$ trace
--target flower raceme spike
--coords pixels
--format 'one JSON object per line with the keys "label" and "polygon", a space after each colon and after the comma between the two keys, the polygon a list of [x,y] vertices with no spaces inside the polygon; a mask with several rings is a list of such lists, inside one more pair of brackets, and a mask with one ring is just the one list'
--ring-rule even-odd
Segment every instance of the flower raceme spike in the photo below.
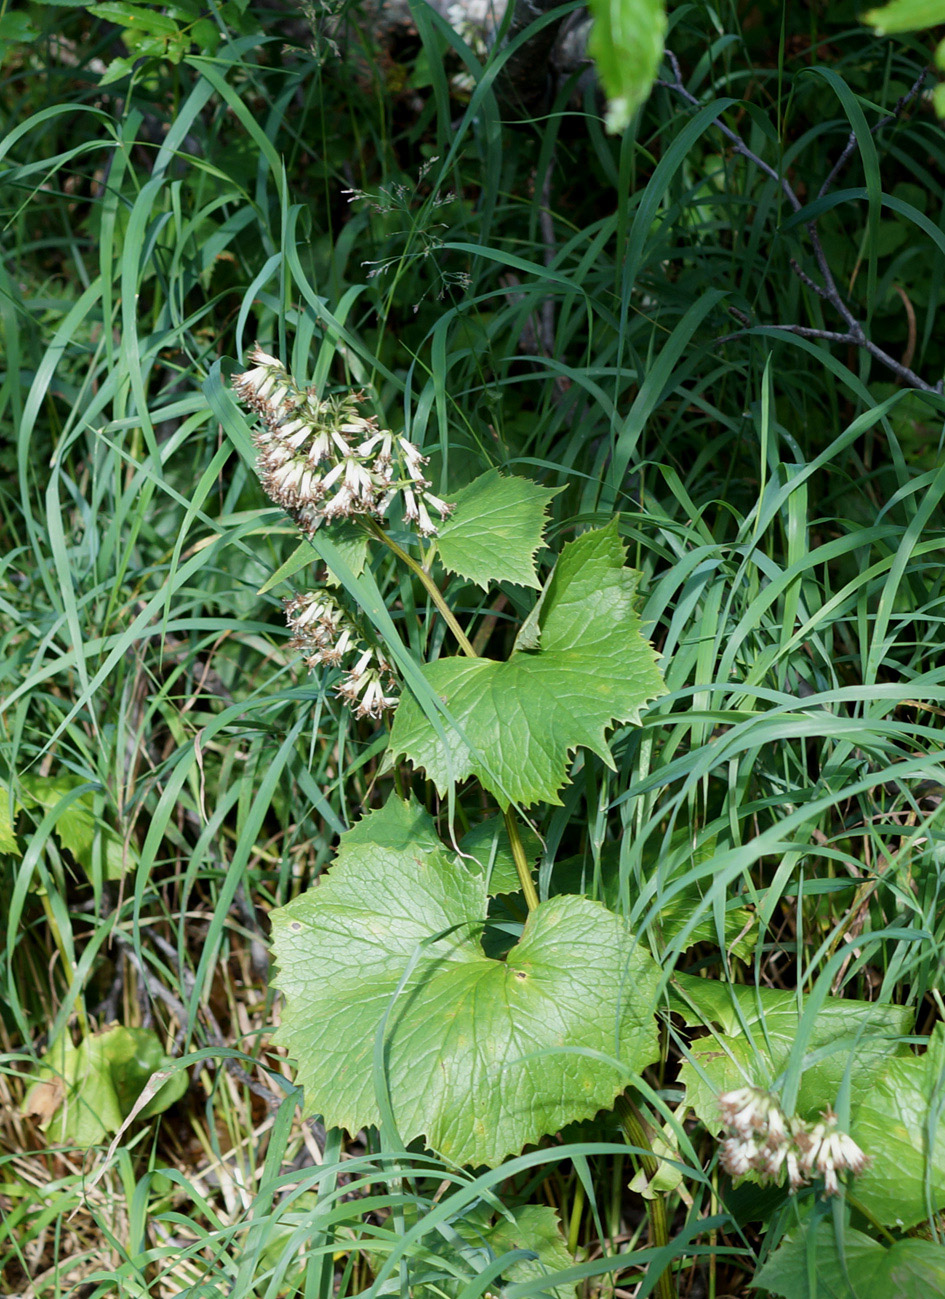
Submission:
{"label": "flower raceme spike", "polygon": [[390,666],[374,649],[367,649],[336,688],[337,693],[354,709],[356,716],[380,719],[386,711],[394,710],[398,702],[398,696],[384,693],[393,689],[395,684]]}
{"label": "flower raceme spike", "polygon": [[257,471],[265,491],[273,501],[291,514],[302,531],[310,536],[322,523],[357,516],[385,517],[401,493],[403,518],[426,538],[437,534],[431,511],[446,519],[455,507],[429,493],[430,482],[422,475],[427,459],[410,440],[378,427],[377,419],[360,414],[361,393],[319,398],[314,389],[300,389],[280,361],[256,344],[249,356],[250,368],[232,380],[238,399],[261,418],[263,424],[253,435],[258,454]]}
{"label": "flower raceme spike", "polygon": [[799,1132],[795,1139],[800,1151],[799,1165],[804,1175],[822,1175],[825,1180],[825,1193],[829,1195],[839,1193],[837,1173],[848,1170],[855,1176],[864,1171],[869,1159],[849,1135],[837,1130],[837,1115],[829,1109],[821,1115],[821,1121],[809,1129]]}
{"label": "flower raceme spike", "polygon": [[337,665],[347,651],[355,647],[358,637],[345,612],[332,597],[321,592],[312,592],[284,600],[287,622],[293,633],[288,648],[301,650],[310,669],[322,664]]}
{"label": "flower raceme spike", "polygon": [[288,647],[302,651],[308,667],[313,669],[319,666],[339,666],[346,656],[360,650],[359,657],[335,688],[338,695],[354,709],[356,716],[380,719],[385,713],[394,709],[399,701],[393,672],[386,660],[375,649],[361,649],[361,638],[345,611],[332,596],[323,592],[311,592],[284,600],[287,622],[293,634]]}
{"label": "flower raceme spike", "polygon": [[868,1158],[850,1136],[836,1129],[837,1116],[830,1110],[821,1115],[821,1121],[813,1125],[798,1119],[787,1119],[775,1098],[757,1088],[743,1087],[719,1096],[720,1116],[727,1132],[720,1144],[720,1164],[735,1179],[754,1171],[762,1184],[779,1183],[786,1170],[789,1188],[792,1193],[818,1175],[824,1178],[824,1195],[839,1195],[838,1174],[847,1170],[857,1176],[867,1166]]}

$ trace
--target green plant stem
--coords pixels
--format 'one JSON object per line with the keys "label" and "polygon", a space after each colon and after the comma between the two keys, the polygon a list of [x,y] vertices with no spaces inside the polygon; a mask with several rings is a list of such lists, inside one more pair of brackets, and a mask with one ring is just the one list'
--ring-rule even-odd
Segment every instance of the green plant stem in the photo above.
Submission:
{"label": "green plant stem", "polygon": [[539,905],[539,899],[520,837],[516,820],[510,806],[504,813],[504,819],[511,846],[517,872],[527,906],[530,912]]}
{"label": "green plant stem", "polygon": [[877,1231],[883,1235],[890,1244],[896,1243],[896,1238],[853,1194],[847,1189],[845,1193],[845,1198],[848,1204],[864,1217]]}
{"label": "green plant stem", "polygon": [[580,1227],[586,1200],[586,1192],[580,1177],[576,1177],[568,1230],[568,1251],[574,1258],[577,1254],[579,1245]]}
{"label": "green plant stem", "polygon": [[387,546],[397,558],[407,565],[423,584],[431,599],[453,633],[464,653],[470,657],[478,657],[473,647],[450,609],[432,578],[415,559],[395,543],[374,520],[366,520],[366,525],[373,535]]}
{"label": "green plant stem", "polygon": [[[456,638],[463,652],[469,657],[475,658],[479,657],[450,609],[432,578],[415,559],[395,543],[375,521],[367,520],[366,525],[374,536],[385,544],[419,579]],[[519,879],[528,909],[532,910],[538,906],[539,900],[514,815],[509,807],[503,814]]]}
{"label": "green plant stem", "polygon": [[[615,1111],[628,1142],[644,1152],[648,1145],[648,1138],[644,1121],[635,1105],[623,1094],[616,1099]],[[669,1245],[669,1228],[665,1197],[656,1193],[653,1198],[645,1200],[646,1210],[650,1225],[651,1244],[658,1247]],[[667,1266],[657,1280],[654,1292],[659,1299],[678,1299],[677,1292],[671,1268]],[[652,1154],[640,1153],[638,1158],[649,1181],[658,1172],[659,1162]]]}

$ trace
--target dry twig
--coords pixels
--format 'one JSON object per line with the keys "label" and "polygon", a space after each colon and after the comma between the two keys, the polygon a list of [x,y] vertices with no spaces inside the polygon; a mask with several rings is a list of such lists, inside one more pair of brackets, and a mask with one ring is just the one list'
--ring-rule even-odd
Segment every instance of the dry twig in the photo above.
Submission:
{"label": "dry twig", "polygon": [[[825,254],[814,217],[804,222],[821,280],[820,284],[806,273],[795,259],[791,259],[791,268],[805,286],[827,303],[839,314],[846,326],[845,330],[831,331],[794,324],[773,324],[765,327],[806,338],[851,345],[861,348],[895,374],[902,384],[930,393],[942,393],[943,380],[932,386],[904,363],[897,360],[872,341],[840,293]],[[737,133],[720,120],[715,123],[737,153],[778,184],[793,212],[797,214],[803,212],[804,204],[788,180],[749,148]],[[673,80],[661,80],[657,83],[677,94],[691,106],[699,107],[699,100],[684,85],[678,61],[672,52],[665,54],[673,73]],[[855,151],[857,141],[855,133],[851,131],[843,150],[818,192],[817,199],[822,199],[829,191]],[[890,123],[898,120],[905,108],[919,93],[927,74],[924,70],[907,93],[901,97],[890,113],[875,124],[871,131],[874,135]],[[730,309],[732,316],[746,324],[743,313]],[[722,343],[738,336],[742,330],[716,340]]]}

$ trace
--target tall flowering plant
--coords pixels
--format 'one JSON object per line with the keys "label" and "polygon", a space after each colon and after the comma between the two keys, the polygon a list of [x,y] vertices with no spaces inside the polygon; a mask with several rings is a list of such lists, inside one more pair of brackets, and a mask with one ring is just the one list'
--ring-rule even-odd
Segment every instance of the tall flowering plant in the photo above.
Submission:
{"label": "tall flowering plant", "polygon": [[[393,794],[343,835],[327,878],[272,913],[273,945],[284,1002],[277,1038],[295,1060],[307,1111],[351,1132],[392,1119],[401,1142],[420,1140],[455,1164],[493,1164],[567,1125],[611,1106],[633,1146],[647,1150],[655,1127],[633,1082],[662,1052],[654,1018],[668,981],[655,958],[618,913],[583,895],[540,896],[535,876],[536,838],[521,834],[516,817],[539,804],[560,804],[578,747],[614,768],[608,730],[640,723],[650,702],[666,692],[656,654],[644,636],[636,598],[641,575],[628,567],[618,519],[576,533],[538,574],[553,488],[490,469],[447,501],[432,494],[421,449],[365,413],[362,394],[323,397],[297,383],[280,360],[257,345],[232,385],[240,401],[256,415],[257,470],[265,490],[317,547],[320,529],[352,521],[408,569],[453,634],[458,651],[421,663],[402,694],[392,665],[402,653],[377,642],[344,596],[323,588],[295,594],[284,602],[293,647],[311,669],[341,669],[336,692],[358,717],[391,721],[386,767],[412,764],[452,809],[458,787],[473,782],[462,840],[411,795]],[[717,1165],[727,1174],[802,1195],[813,1183],[823,1195],[850,1197],[852,1178],[868,1183],[871,1161],[828,1106],[840,1083],[831,1076],[793,1115],[762,1090],[738,1085],[741,1057],[696,1037],[680,1073],[687,1104],[708,1127],[724,1126]],[[504,660],[481,657],[475,635],[449,606],[440,586],[444,572],[487,592],[497,582],[538,592]],[[698,1030],[727,1018],[716,980],[675,973],[669,1001]],[[527,915],[519,940],[499,959],[479,940],[494,897],[519,891]],[[771,992],[766,1024],[790,1022],[785,1042],[773,1036],[767,1074],[784,1073],[800,1015],[792,995]],[[674,1182],[656,1154],[644,1158],[653,1244],[668,1244],[668,1221],[661,1197]],[[873,1004],[842,1003],[863,1041],[878,1012]],[[392,523],[412,531],[421,563],[389,535]],[[660,1299],[675,1293],[670,1270],[653,1286]],[[382,1042],[386,1087],[377,1093],[377,1046]],[[729,1035],[754,1012],[752,1000],[728,1028]],[[820,1049],[833,1040],[827,1007]],[[877,1071],[883,1056],[862,1056]]]}

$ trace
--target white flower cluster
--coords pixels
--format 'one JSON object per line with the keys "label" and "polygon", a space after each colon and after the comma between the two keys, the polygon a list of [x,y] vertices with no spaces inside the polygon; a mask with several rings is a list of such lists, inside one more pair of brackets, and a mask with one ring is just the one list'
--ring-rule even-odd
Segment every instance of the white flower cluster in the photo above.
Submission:
{"label": "white flower cluster", "polygon": [[727,1134],[721,1142],[720,1162],[730,1177],[740,1177],[751,1171],[759,1175],[762,1183],[778,1183],[786,1172],[791,1193],[818,1176],[824,1177],[824,1193],[831,1196],[839,1193],[838,1173],[849,1170],[854,1176],[862,1173],[869,1159],[850,1136],[836,1129],[837,1116],[829,1109],[813,1124],[795,1118],[787,1119],[777,1100],[762,1090],[751,1086],[724,1093],[719,1099],[722,1120]]}
{"label": "white flower cluster", "polygon": [[[293,633],[288,647],[302,651],[309,668],[322,665],[339,666],[345,656],[360,650],[360,637],[345,611],[331,596],[321,592],[313,592],[287,599],[284,604],[288,624]],[[396,685],[390,665],[374,648],[361,649],[353,667],[349,667],[335,691],[354,711],[356,716],[379,719],[397,706],[398,696],[392,692]]]}
{"label": "white flower cluster", "polygon": [[263,351],[257,343],[250,355],[251,368],[232,379],[238,399],[261,417],[264,426],[254,434],[260,481],[270,498],[293,516],[302,531],[310,535],[324,522],[359,515],[383,518],[399,495],[402,499],[404,520],[428,538],[439,530],[431,511],[444,520],[455,508],[431,494],[422,468],[428,460],[410,440],[379,428],[376,419],[359,414],[360,394],[319,399],[313,389],[300,390],[279,360]]}

